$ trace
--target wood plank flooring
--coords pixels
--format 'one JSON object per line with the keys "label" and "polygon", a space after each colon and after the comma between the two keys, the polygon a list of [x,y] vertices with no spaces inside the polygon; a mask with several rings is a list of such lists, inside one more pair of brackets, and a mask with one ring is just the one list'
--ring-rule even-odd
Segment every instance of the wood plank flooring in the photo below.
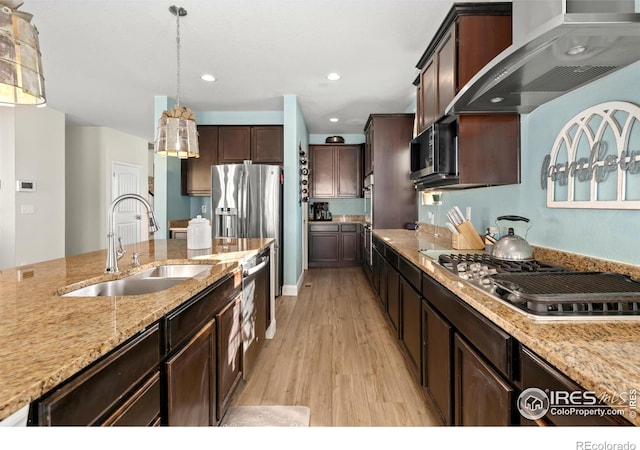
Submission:
{"label": "wood plank flooring", "polygon": [[439,425],[439,421],[430,408],[421,389],[412,376],[396,338],[360,267],[350,268],[325,268],[311,269],[306,273],[304,286],[298,297],[284,296],[276,298],[277,331],[274,338],[267,341],[247,382],[243,382],[235,394],[231,405],[303,405],[311,408],[311,426],[422,426]]}

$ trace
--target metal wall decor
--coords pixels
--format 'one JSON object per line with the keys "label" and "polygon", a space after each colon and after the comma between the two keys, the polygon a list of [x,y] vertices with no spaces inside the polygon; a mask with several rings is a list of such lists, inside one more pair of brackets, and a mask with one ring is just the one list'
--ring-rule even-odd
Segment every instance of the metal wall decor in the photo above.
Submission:
{"label": "metal wall decor", "polygon": [[547,191],[547,207],[554,208],[631,209],[640,209],[640,106],[631,103],[615,101],[602,103],[591,107],[574,116],[562,129],[557,136],[550,153],[543,160],[540,175],[541,188]]}
{"label": "metal wall decor", "polygon": [[300,204],[309,202],[309,190],[308,185],[309,181],[308,178],[310,171],[308,167],[307,168],[308,161],[306,157],[306,151],[302,149],[302,145],[300,141],[299,146],[299,154],[300,158],[299,162],[300,172]]}

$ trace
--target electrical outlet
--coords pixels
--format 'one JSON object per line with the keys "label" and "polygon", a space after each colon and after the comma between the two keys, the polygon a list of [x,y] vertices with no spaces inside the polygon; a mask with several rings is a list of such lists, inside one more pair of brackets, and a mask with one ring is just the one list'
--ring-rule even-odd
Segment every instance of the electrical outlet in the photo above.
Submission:
{"label": "electrical outlet", "polygon": [[202,205],[201,208],[201,213],[207,213],[207,205]]}

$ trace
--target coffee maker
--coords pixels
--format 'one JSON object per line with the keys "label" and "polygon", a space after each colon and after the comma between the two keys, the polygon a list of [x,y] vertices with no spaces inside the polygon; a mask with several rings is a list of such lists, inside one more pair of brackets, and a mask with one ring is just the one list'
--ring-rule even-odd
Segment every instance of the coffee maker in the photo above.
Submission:
{"label": "coffee maker", "polygon": [[317,202],[311,204],[312,214],[312,220],[319,221],[328,221],[332,219],[331,213],[329,211],[329,206],[328,202]]}

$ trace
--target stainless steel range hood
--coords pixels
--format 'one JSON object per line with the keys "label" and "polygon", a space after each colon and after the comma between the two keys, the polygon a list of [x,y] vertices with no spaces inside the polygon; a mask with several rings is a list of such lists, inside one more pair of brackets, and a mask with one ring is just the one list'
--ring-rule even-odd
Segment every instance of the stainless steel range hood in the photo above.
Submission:
{"label": "stainless steel range hood", "polygon": [[635,0],[513,0],[513,44],[496,57],[465,85],[447,108],[446,114],[473,113],[529,113],[539,106],[572,90],[640,60],[640,14],[635,12]]}

